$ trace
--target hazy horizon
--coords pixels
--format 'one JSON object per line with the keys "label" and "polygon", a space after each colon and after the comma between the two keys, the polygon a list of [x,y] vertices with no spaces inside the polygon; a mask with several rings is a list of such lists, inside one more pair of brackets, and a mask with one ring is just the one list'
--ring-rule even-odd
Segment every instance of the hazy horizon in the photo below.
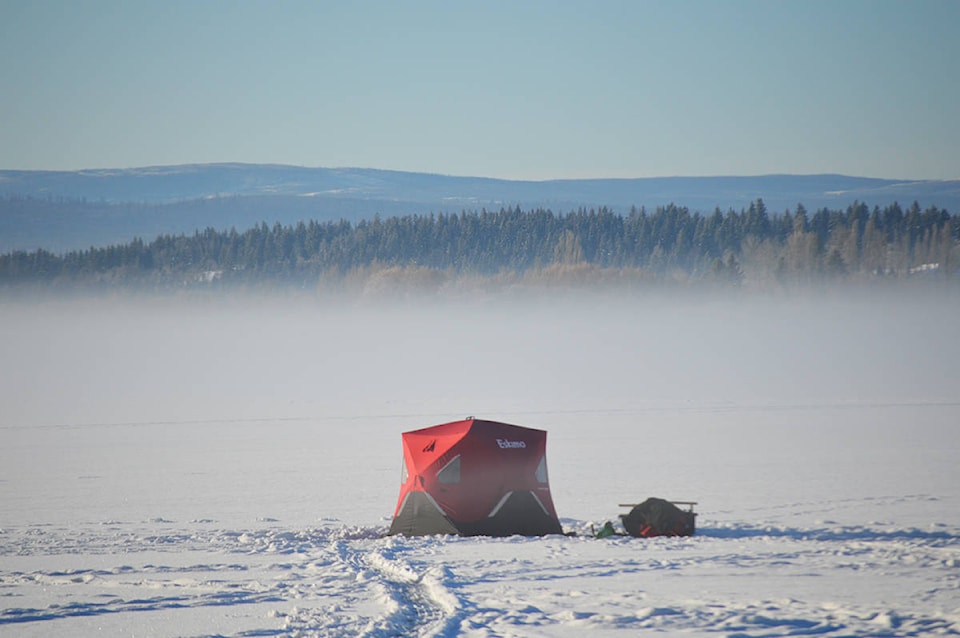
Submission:
{"label": "hazy horizon", "polygon": [[0,171],[23,172],[78,173],[90,172],[129,171],[133,172],[160,169],[170,169],[211,166],[250,166],[285,167],[301,169],[352,170],[417,174],[441,177],[486,179],[497,181],[539,183],[565,181],[605,181],[660,180],[696,178],[712,179],[766,177],[807,177],[830,176],[910,182],[943,182],[960,181],[960,176],[935,178],[891,176],[840,173],[827,171],[790,173],[780,172],[688,174],[616,175],[596,175],[584,176],[521,178],[499,177],[488,175],[442,172],[438,170],[415,170],[388,168],[372,165],[339,165],[301,164],[277,162],[237,161],[185,162],[173,164],[153,164],[118,166],[85,166],[77,168],[16,168],[0,166]]}
{"label": "hazy horizon", "polygon": [[[383,393],[364,413],[391,414],[408,410],[408,399],[429,392],[442,410],[503,414],[524,406],[526,410],[674,408],[695,397],[698,405],[788,405],[902,401],[956,401],[958,351],[947,336],[938,337],[936,327],[959,313],[960,296],[931,290],[873,291],[827,288],[822,291],[785,294],[656,291],[629,295],[567,291],[517,291],[511,295],[482,293],[446,298],[426,295],[354,297],[295,294],[180,295],[114,294],[13,296],[0,301],[3,350],[16,365],[4,368],[2,425],[261,418],[293,418],[342,413],[350,404],[351,389]],[[640,393],[629,405],[621,403],[633,384]]]}

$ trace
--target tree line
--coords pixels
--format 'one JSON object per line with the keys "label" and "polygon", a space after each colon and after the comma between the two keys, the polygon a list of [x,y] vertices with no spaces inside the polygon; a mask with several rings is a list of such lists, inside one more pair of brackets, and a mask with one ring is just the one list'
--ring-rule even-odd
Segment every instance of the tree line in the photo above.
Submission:
{"label": "tree line", "polygon": [[381,217],[355,222],[306,221],[291,225],[261,223],[244,231],[207,229],[190,234],[164,234],[148,242],[139,238],[127,243],[57,254],[43,249],[0,254],[0,285],[181,287],[277,284],[305,287],[362,280],[382,271],[406,274],[408,279],[438,281],[461,277],[521,277],[588,278],[626,276],[645,281],[717,282],[735,285],[786,285],[838,280],[929,278],[955,280],[959,262],[960,218],[934,206],[922,210],[917,203],[904,210],[897,204],[872,209],[858,201],[843,209],[821,209],[811,214],[799,203],[795,209],[771,215],[760,198],[746,208],[702,214],[673,204],[650,211],[635,207],[623,215],[604,207],[555,213],[547,209],[522,210],[518,207],[453,213]]}

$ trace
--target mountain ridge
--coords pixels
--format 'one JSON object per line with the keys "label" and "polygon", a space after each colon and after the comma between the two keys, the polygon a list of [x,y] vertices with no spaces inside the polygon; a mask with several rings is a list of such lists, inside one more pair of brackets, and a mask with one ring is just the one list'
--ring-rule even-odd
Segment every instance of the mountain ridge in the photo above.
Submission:
{"label": "mountain ridge", "polygon": [[[49,195],[68,198],[95,197],[111,202],[137,202],[166,203],[187,199],[228,195],[279,194],[302,195],[360,193],[371,196],[392,188],[399,199],[409,199],[403,188],[429,188],[435,192],[453,187],[483,188],[522,193],[527,197],[539,197],[531,191],[561,187],[570,194],[598,186],[634,187],[638,196],[649,189],[643,188],[682,185],[701,193],[704,187],[722,190],[730,185],[760,188],[814,191],[826,194],[882,188],[896,188],[960,184],[960,180],[921,180],[877,178],[830,173],[804,174],[775,173],[747,175],[565,178],[538,180],[518,180],[361,167],[307,167],[291,165],[225,162],[204,164],[161,165],[126,168],[99,168],[70,171],[56,170],[0,170],[0,193],[35,196]],[[500,198],[485,192],[490,199]]]}
{"label": "mountain ridge", "polygon": [[65,171],[29,170],[0,170],[0,251],[44,249],[69,250],[170,233],[189,233],[206,227],[243,229],[259,222],[289,224],[308,219],[357,221],[379,215],[424,214],[518,206],[524,209],[548,208],[558,212],[605,206],[624,215],[634,206],[652,209],[672,203],[700,213],[741,209],[760,198],[773,214],[802,205],[810,211],[825,208],[844,208],[856,200],[880,207],[897,202],[906,207],[916,201],[921,205],[960,210],[960,180],[903,180],[850,176],[832,173],[801,175],[775,173],[751,176],[667,176],[663,177],[514,180],[353,167],[334,168],[229,162]]}

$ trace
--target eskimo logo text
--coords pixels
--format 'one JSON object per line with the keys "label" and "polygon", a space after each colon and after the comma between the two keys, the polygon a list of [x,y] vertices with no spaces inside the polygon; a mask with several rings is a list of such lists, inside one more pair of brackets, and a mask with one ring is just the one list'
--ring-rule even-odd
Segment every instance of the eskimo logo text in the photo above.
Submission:
{"label": "eskimo logo text", "polygon": [[524,441],[512,441],[505,439],[496,439],[498,445],[501,449],[518,448],[526,448],[526,445]]}

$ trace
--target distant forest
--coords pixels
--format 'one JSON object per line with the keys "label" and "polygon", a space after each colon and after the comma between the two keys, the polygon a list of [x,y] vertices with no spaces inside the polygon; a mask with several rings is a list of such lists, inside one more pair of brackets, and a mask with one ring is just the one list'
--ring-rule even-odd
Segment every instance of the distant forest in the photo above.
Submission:
{"label": "distant forest", "polygon": [[19,251],[0,255],[0,287],[133,288],[153,289],[280,285],[302,288],[437,289],[448,286],[503,284],[569,285],[669,283],[766,287],[815,284],[827,281],[903,280],[912,278],[956,282],[960,261],[960,218],[934,206],[923,210],[916,204],[905,210],[895,203],[882,209],[855,202],[843,210],[822,209],[810,214],[803,206],[771,215],[760,198],[742,210],[702,214],[672,205],[617,214],[606,208],[582,209],[563,214],[541,209],[523,211],[519,207],[448,214],[395,216],[354,222],[302,222],[292,225],[262,223],[246,231],[206,229],[190,235],[161,235],[155,239],[57,254],[45,250]]}

